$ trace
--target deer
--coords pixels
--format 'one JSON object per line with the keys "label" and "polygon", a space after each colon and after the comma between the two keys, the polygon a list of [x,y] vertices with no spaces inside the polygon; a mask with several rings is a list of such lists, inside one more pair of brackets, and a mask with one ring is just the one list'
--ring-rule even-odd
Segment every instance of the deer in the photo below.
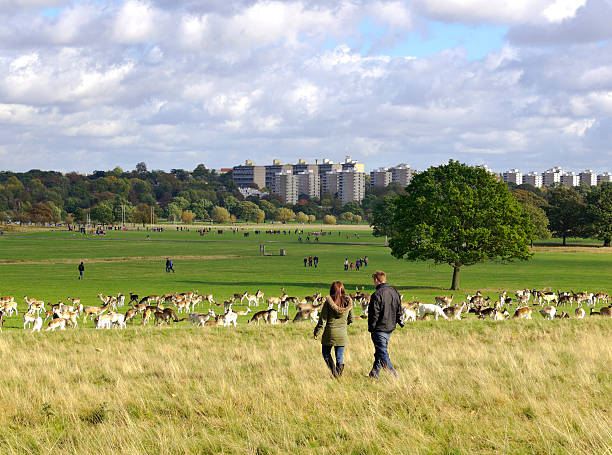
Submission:
{"label": "deer", "polygon": [[412,322],[416,321],[417,317],[417,313],[414,307],[412,306],[406,306],[402,305],[402,312],[401,317],[400,319],[403,324],[407,321],[412,321]]}
{"label": "deer", "polygon": [[[228,311],[223,315],[222,316],[220,320],[222,326],[224,327],[228,327],[232,325],[233,324],[235,328],[237,325],[237,319],[238,315],[231,310],[231,305]],[[272,315],[269,316],[269,320],[268,322],[273,325],[276,321],[275,317],[273,322],[271,319],[272,319]]]}
{"label": "deer", "polygon": [[263,293],[261,290],[257,290],[256,294],[246,294],[247,304],[250,308],[251,304],[253,304],[257,307],[259,303],[259,299],[263,297]]}
{"label": "deer", "polygon": [[207,321],[211,318],[215,318],[216,316],[213,310],[208,310],[210,311],[206,314],[198,313],[189,313],[188,317],[191,324],[191,325],[195,325],[199,327],[204,326]]}
{"label": "deer", "polygon": [[555,318],[556,310],[557,309],[553,306],[548,306],[540,311],[540,312],[545,319],[552,320]]}
{"label": "deer", "polygon": [[601,301],[607,304],[610,298],[610,296],[606,293],[602,292],[598,292],[593,296],[593,300],[596,304],[600,302]]}
{"label": "deer", "polygon": [[491,316],[492,319],[496,321],[508,319],[510,315],[509,314],[507,310],[503,312],[502,312],[499,310],[495,310]]}
{"label": "deer", "polygon": [[201,296],[203,300],[207,301],[211,304],[216,304],[216,302],[213,297],[213,294],[202,294]]}
{"label": "deer", "polygon": [[94,320],[95,325],[96,329],[110,329],[112,324],[112,313],[107,313],[109,314],[101,314],[97,316]]}
{"label": "deer", "polygon": [[125,319],[126,325],[129,320],[132,320],[133,323],[133,318],[138,314],[137,310],[134,308],[130,308],[125,314]]}
{"label": "deer", "polygon": [[593,301],[593,295],[592,293],[582,292],[576,293],[572,290],[573,297],[575,302],[579,305],[586,302],[587,306],[594,304]]}
{"label": "deer", "polygon": [[586,313],[584,309],[581,307],[575,309],[575,317],[578,319],[584,319]]}
{"label": "deer", "polygon": [[77,311],[80,315],[83,311],[83,306],[81,303],[81,299],[79,298],[75,298],[67,297],[67,300],[70,301],[75,311]]}
{"label": "deer", "polygon": [[202,296],[200,295],[196,295],[198,296],[195,296],[190,299],[191,306],[192,307],[187,309],[193,312],[195,309],[196,305],[202,302]]}
{"label": "deer", "polygon": [[32,312],[27,312],[23,314],[24,324],[23,328],[26,329],[26,326],[31,326],[36,320],[36,314]]}
{"label": "deer", "polygon": [[434,315],[436,321],[438,320],[438,316],[448,320],[448,318],[440,306],[433,304],[428,304],[419,302],[417,305],[418,315],[419,319],[423,319],[427,315],[431,314]]}
{"label": "deer", "polygon": [[277,319],[277,311],[273,308],[267,310],[256,312],[248,322],[249,325],[253,322],[257,322],[259,324],[260,320],[262,320],[266,323],[271,324],[275,324]]}
{"label": "deer", "polygon": [[[5,311],[10,318],[14,312],[17,316],[18,315],[17,302],[13,301],[9,301],[3,305],[4,313]],[[43,306],[44,308],[44,302],[41,302]]]}
{"label": "deer", "polygon": [[461,320],[461,315],[467,303],[463,302],[462,306],[454,305],[456,306],[449,306],[443,309],[444,312],[449,319],[452,319]]}
{"label": "deer", "polygon": [[239,310],[235,312],[236,314],[241,316],[246,315],[251,311],[249,307],[248,307],[244,310]]}
{"label": "deer", "polygon": [[110,312],[109,314],[111,317],[111,324],[118,326],[121,330],[121,328],[125,328],[127,327],[126,320],[126,315],[116,312]]}
{"label": "deer", "polygon": [[318,307],[316,308],[308,308],[299,310],[296,314],[292,322],[294,323],[305,320],[310,320],[311,322],[318,323]]}
{"label": "deer", "polygon": [[604,307],[600,309],[600,316],[605,317],[612,318],[612,308],[610,307]]}
{"label": "deer", "polygon": [[117,301],[118,308],[119,307],[123,307],[125,303],[125,295],[118,293],[116,297]]}
{"label": "deer", "polygon": [[239,299],[241,304],[243,300],[248,295],[248,291],[243,292],[245,293],[234,293],[233,296],[234,300]]}
{"label": "deer", "polygon": [[83,312],[83,321],[87,321],[87,317],[91,316],[91,319],[94,319],[94,317],[102,315],[105,312],[110,308],[110,303],[109,303],[102,307],[94,306],[90,306],[84,307]]}
{"label": "deer", "polygon": [[43,320],[42,317],[38,316],[35,320],[32,328],[32,332],[40,332],[41,329],[43,324]]}
{"label": "deer", "polygon": [[449,296],[451,297],[445,296],[436,296],[435,299],[435,304],[440,306],[443,307],[449,307],[452,303],[452,302],[454,295]]}
{"label": "deer", "polygon": [[532,319],[531,315],[534,311],[535,310],[531,307],[520,307],[522,308],[517,308],[513,316],[513,318],[520,319]]}
{"label": "deer", "polygon": [[49,323],[46,329],[46,331],[54,331],[59,328],[61,330],[65,330],[66,320],[62,318],[53,318]]}

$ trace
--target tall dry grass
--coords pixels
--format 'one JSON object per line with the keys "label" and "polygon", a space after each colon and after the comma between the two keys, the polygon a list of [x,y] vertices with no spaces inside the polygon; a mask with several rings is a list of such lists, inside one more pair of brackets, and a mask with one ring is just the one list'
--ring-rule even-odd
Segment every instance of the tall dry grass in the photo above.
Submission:
{"label": "tall dry grass", "polygon": [[391,338],[390,353],[400,375],[398,381],[383,375],[377,383],[367,379],[373,351],[363,320],[351,327],[344,377],[339,381],[331,380],[320,357],[320,344],[311,338],[312,325],[223,328],[131,328],[127,330],[97,331],[89,329],[39,334],[6,329],[0,336],[0,429],[0,454],[60,454],[305,453],[407,453],[481,454],[496,453],[531,454],[608,454],[612,446],[612,326],[609,320],[579,320],[485,322],[481,321],[421,322],[397,330]]}

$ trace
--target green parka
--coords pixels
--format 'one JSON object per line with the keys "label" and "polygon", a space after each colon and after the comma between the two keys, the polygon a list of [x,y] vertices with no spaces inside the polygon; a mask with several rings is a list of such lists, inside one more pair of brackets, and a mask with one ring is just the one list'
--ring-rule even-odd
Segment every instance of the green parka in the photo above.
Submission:
{"label": "green parka", "polygon": [[339,308],[329,295],[322,307],[318,322],[314,330],[314,336],[317,337],[323,329],[323,335],[321,339],[322,345],[329,346],[346,346],[348,343],[347,326],[353,322],[353,304],[350,298],[346,296],[348,303],[347,307]]}

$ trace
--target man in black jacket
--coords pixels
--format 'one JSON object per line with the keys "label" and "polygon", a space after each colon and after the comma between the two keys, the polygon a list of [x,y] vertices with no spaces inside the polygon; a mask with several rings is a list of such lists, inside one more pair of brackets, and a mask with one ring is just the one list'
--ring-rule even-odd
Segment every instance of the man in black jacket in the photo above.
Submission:
{"label": "man in black jacket", "polygon": [[373,367],[369,374],[370,378],[377,379],[382,367],[397,377],[397,374],[391,362],[388,352],[388,342],[392,332],[398,323],[402,328],[404,324],[401,321],[401,299],[397,291],[386,282],[386,274],[382,271],[376,271],[372,276],[377,290],[372,294],[368,308],[368,330],[371,334],[375,350]]}

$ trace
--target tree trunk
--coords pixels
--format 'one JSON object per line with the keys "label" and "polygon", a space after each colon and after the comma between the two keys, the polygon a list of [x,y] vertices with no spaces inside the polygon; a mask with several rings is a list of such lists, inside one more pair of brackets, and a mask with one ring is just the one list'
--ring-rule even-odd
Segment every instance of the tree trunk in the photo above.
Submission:
{"label": "tree trunk", "polygon": [[459,282],[460,270],[460,266],[454,266],[453,269],[453,274],[452,281],[451,290],[459,290]]}
{"label": "tree trunk", "polygon": [[566,235],[564,234],[562,238],[563,238],[563,242],[562,245],[565,246],[566,246]]}
{"label": "tree trunk", "polygon": [[611,239],[609,238],[605,238],[604,241],[604,245],[602,246],[606,247],[610,247],[611,245]]}

